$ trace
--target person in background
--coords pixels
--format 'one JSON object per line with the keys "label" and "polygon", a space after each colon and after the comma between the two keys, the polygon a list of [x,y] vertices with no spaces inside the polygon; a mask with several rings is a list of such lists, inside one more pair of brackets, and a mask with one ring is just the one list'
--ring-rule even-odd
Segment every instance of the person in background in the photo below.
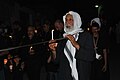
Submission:
{"label": "person in background", "polygon": [[[47,60],[47,80],[57,80],[57,74],[59,65],[55,63],[54,64],[54,60],[53,55],[49,49],[49,56]],[[54,30],[53,35],[54,37],[52,38],[56,39],[63,38],[64,29],[63,22],[61,20],[57,19],[54,23]],[[54,54],[55,57],[57,55],[55,54]]]}
{"label": "person in background", "polygon": [[54,24],[55,31],[54,32],[54,39],[63,38],[64,29],[64,25],[63,21],[62,21],[59,19],[57,19]]}
{"label": "person in background", "polygon": [[15,80],[13,79],[15,68],[15,63],[13,57],[13,55],[9,53],[7,56],[7,61],[4,65],[5,75],[5,80]]}
{"label": "person in background", "polygon": [[[5,49],[10,47],[10,44],[8,40],[4,35],[4,29],[2,25],[4,24],[1,22],[0,23],[0,50]],[[0,80],[5,80],[5,76],[4,63],[4,59],[6,56],[7,54],[8,56],[9,51],[7,51],[3,50],[5,51],[0,51]]]}
{"label": "person in background", "polygon": [[92,79],[90,80],[110,80],[109,77],[109,68],[108,64],[109,66],[108,61],[108,43],[107,45],[108,39],[107,41],[105,34],[104,36],[101,30],[101,26],[102,28],[101,23],[99,18],[94,18],[93,20],[92,18],[90,25],[91,33],[93,36],[94,47],[96,55],[96,58],[94,62],[93,61],[93,65],[92,70],[93,68],[92,72],[93,70]]}
{"label": "person in background", "polygon": [[14,65],[15,68],[14,69],[13,80],[23,80],[23,76],[24,68],[24,63],[22,63],[21,58],[19,55],[14,55],[14,59],[13,59],[15,63],[15,67]]}
{"label": "person in background", "polygon": [[42,49],[42,45],[31,45],[29,44],[33,44],[36,43],[41,42],[41,38],[40,38],[37,36],[36,35],[34,31],[35,31],[35,28],[33,26],[29,25],[27,29],[27,36],[25,36],[21,42],[21,45],[30,45],[30,46],[25,47],[21,48],[20,47],[20,51],[21,55],[20,54],[22,61],[22,63],[23,61],[25,66],[24,67],[25,72],[27,73],[28,77],[29,80],[40,80],[40,76],[41,64],[41,60],[42,56],[41,56],[43,53],[41,47]]}

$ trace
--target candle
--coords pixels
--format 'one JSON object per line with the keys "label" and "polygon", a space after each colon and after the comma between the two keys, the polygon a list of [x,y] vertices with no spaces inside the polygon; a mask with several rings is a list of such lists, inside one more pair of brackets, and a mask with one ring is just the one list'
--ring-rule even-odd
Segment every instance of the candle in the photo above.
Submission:
{"label": "candle", "polygon": [[37,30],[33,31],[36,33],[37,33]]}
{"label": "candle", "polygon": [[13,67],[12,63],[9,67],[11,72],[12,72]]}
{"label": "candle", "polygon": [[12,38],[11,34],[9,37],[12,39]]}
{"label": "candle", "polygon": [[52,35],[52,41],[53,39],[53,32],[54,30],[51,31]]}
{"label": "candle", "polygon": [[33,47],[31,45],[30,50],[31,51]]}

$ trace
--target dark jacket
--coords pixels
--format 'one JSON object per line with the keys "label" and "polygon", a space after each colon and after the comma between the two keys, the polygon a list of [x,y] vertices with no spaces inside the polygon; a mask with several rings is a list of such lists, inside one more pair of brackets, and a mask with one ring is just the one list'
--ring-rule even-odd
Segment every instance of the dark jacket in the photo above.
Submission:
{"label": "dark jacket", "polygon": [[80,33],[79,36],[79,37],[77,41],[80,45],[80,49],[76,51],[76,53],[75,58],[78,59],[84,60],[87,61],[93,61],[95,58],[95,54],[93,42],[93,38],[91,34],[88,32],[82,32],[84,33]]}
{"label": "dark jacket", "polygon": [[[95,59],[95,55],[93,43],[93,39],[91,34],[87,32],[82,32],[84,33],[79,33],[79,37],[77,41],[80,45],[80,49],[76,51],[75,59],[76,58],[78,60],[93,61]],[[67,40],[68,39],[65,39],[63,40],[58,43],[57,52],[56,58],[55,62],[59,64],[58,77],[59,80],[73,80],[71,74],[71,69],[69,65],[69,62],[67,58],[64,53],[64,48],[66,44]]]}

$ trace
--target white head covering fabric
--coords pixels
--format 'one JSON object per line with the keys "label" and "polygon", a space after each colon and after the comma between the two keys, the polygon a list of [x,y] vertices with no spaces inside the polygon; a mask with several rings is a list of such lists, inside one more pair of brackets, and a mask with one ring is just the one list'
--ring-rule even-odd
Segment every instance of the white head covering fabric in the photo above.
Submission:
{"label": "white head covering fabric", "polygon": [[[72,34],[72,35],[79,32],[83,32],[83,29],[81,27],[82,23],[80,15],[76,12],[72,11],[70,11],[63,16],[64,28],[65,34],[63,36],[66,34]],[[66,30],[66,26],[65,19],[67,14],[69,14],[73,16],[74,22],[74,30],[70,32],[67,32]]]}
{"label": "white head covering fabric", "polygon": [[[80,28],[82,24],[82,22],[79,14],[75,12],[71,11],[67,12],[69,13],[66,13],[66,15],[63,16],[64,25],[64,29],[65,33],[63,34],[64,38],[66,34],[67,35],[70,34],[74,36],[76,41],[77,41],[79,34],[79,32],[83,32],[82,28]],[[71,69],[72,73],[71,71],[71,74],[74,79],[74,80],[78,80],[78,74],[76,66],[76,59],[75,58],[76,48],[74,47],[73,46],[69,40],[68,40],[66,44],[67,49],[68,47],[67,51],[65,47],[64,49],[64,53],[66,56],[69,62]],[[74,22],[74,26],[72,27],[74,27],[72,31],[71,32],[67,32],[66,29],[67,28],[65,23],[65,19],[67,14],[72,14],[71,15],[73,16]],[[71,54],[73,59],[73,60],[70,59],[72,58],[68,55]]]}
{"label": "white head covering fabric", "polygon": [[95,18],[91,20],[90,25],[93,25],[91,24],[95,22],[98,23],[99,27],[101,27],[101,25],[100,18]]}

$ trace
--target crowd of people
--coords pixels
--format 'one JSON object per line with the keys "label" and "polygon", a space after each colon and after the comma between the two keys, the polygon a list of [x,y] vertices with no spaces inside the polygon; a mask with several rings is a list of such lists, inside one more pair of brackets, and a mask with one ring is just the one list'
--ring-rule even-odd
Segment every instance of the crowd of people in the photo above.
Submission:
{"label": "crowd of people", "polygon": [[[0,50],[7,48],[19,46],[28,45],[27,46],[0,52],[0,80],[23,80],[23,74],[26,73],[28,77],[29,80],[40,80],[40,73],[43,65],[45,67],[47,74],[47,80],[110,80],[108,53],[109,55],[109,36],[108,38],[109,33],[106,28],[108,28],[101,18],[102,17],[96,17],[90,20],[89,25],[85,25],[90,29],[83,29],[83,25],[81,17],[78,12],[70,11],[63,16],[63,20],[59,19],[56,20],[52,26],[50,22],[51,21],[46,21],[40,26],[39,27],[31,25],[28,25],[26,29],[22,29],[21,25],[17,22],[16,22],[12,25],[11,29],[6,32],[0,30],[0,44],[4,44],[5,45],[0,45]],[[48,41],[45,43],[34,45],[33,44],[42,42],[46,42],[44,41]],[[54,31],[52,35],[51,30],[54,29]],[[56,40],[59,39],[62,38],[61,40]]]}

